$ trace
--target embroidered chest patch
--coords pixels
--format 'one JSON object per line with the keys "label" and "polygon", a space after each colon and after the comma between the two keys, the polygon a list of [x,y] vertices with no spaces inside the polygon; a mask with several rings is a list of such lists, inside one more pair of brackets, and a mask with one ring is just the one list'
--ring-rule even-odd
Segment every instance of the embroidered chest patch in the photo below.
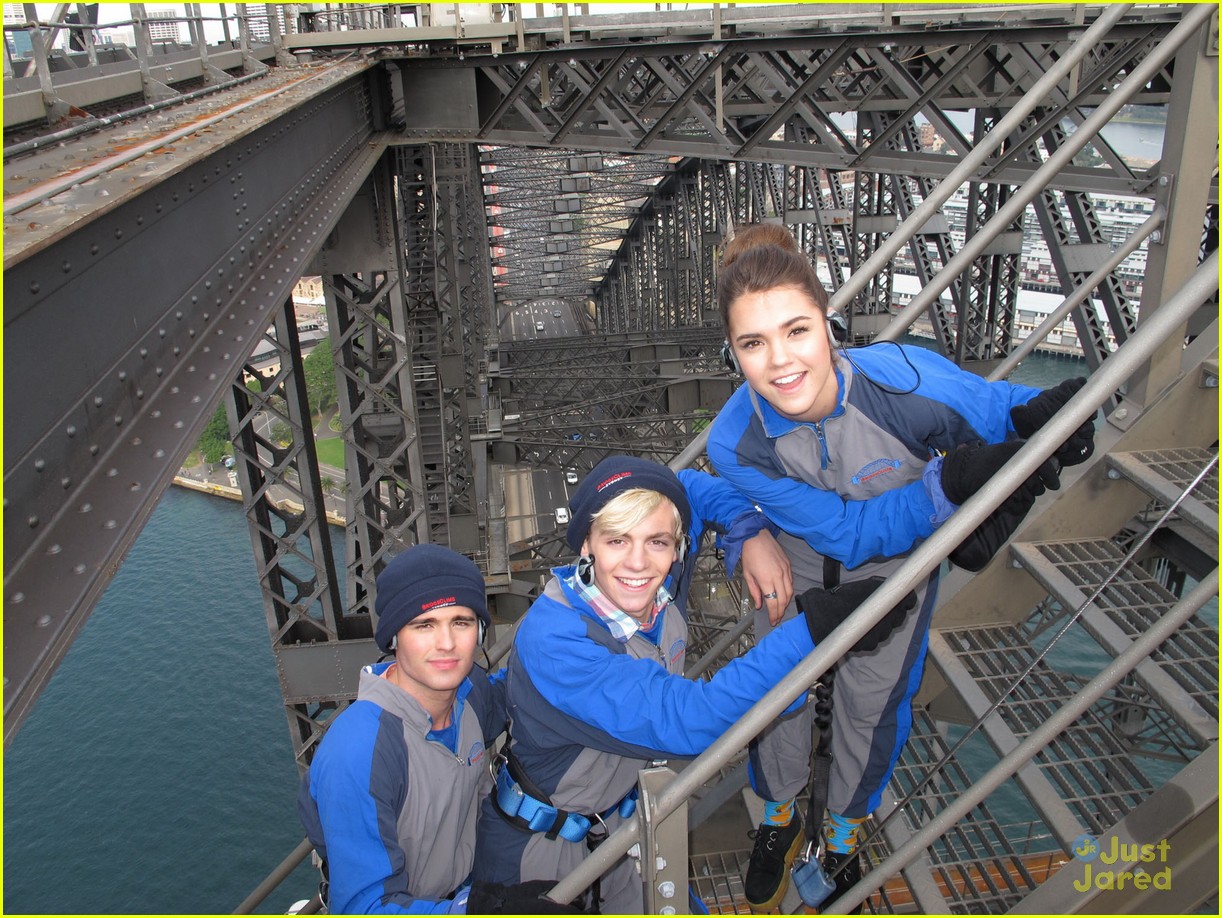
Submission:
{"label": "embroidered chest patch", "polygon": [[671,668],[684,657],[685,653],[686,642],[682,639],[677,639],[671,646],[668,652],[668,657]]}
{"label": "embroidered chest patch", "polygon": [[472,746],[468,755],[468,765],[476,765],[484,755],[485,749],[483,742],[477,740]]}
{"label": "embroidered chest patch", "polygon": [[860,485],[882,475],[899,470],[903,465],[902,461],[895,459],[881,458],[870,462],[857,471],[851,480],[854,485]]}

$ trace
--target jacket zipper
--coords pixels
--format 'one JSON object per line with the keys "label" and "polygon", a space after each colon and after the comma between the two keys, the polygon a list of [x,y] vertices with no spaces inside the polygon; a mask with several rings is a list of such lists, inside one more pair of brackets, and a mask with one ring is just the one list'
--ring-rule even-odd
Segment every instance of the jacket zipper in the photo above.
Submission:
{"label": "jacket zipper", "polygon": [[824,470],[828,469],[828,454],[826,441],[823,426],[823,422],[819,421],[813,425],[820,447],[820,451],[821,469]]}

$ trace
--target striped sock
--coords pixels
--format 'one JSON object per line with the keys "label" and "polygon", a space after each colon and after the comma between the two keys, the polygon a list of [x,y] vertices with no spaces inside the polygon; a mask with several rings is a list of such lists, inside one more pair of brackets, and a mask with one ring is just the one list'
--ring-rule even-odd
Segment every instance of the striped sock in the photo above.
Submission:
{"label": "striped sock", "polygon": [[765,801],[764,812],[764,825],[786,826],[791,822],[793,817],[795,800],[791,798],[783,802]]}
{"label": "striped sock", "polygon": [[857,847],[859,830],[867,817],[848,817],[828,811],[824,824],[824,831],[829,851],[842,854],[852,853]]}

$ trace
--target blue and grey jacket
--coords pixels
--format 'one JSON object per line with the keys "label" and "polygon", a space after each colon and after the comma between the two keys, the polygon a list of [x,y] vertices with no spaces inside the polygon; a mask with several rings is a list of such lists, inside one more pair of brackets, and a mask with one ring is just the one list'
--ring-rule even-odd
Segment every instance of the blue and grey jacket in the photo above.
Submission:
{"label": "blue and grey jacket", "polygon": [[851,351],[851,362],[841,352],[836,356],[837,409],[817,423],[791,421],[781,416],[746,384],[737,389],[714,421],[706,448],[718,474],[755,502],[780,529],[804,540],[812,549],[853,569],[869,561],[902,556],[931,534],[957,507],[946,499],[940,484],[941,454],[969,441],[1002,442],[1014,433],[1009,409],[1035,398],[1040,389],[990,381],[958,368],[943,357],[918,347],[876,345]]}
{"label": "blue and grey jacket", "polygon": [[363,668],[356,699],[329,728],[299,789],[298,809],[309,839],[327,864],[331,913],[446,913],[453,895],[468,881],[474,857],[477,805],[490,786],[487,747],[505,729],[504,686],[476,667],[459,688],[450,729],[433,732],[431,718],[413,697],[382,677],[390,662]]}

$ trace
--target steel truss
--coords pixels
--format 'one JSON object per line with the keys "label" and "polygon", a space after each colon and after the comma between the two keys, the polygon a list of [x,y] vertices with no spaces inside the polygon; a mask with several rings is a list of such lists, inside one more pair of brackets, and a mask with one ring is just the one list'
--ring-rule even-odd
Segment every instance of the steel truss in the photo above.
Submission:
{"label": "steel truss", "polygon": [[[276,99],[247,105],[240,120],[219,118],[208,130],[175,143],[176,171],[165,174],[144,159],[126,169],[123,162],[67,185],[27,163],[6,166],[5,288],[6,379],[10,393],[38,393],[38,410],[5,411],[5,739],[9,742],[220,400],[379,154],[371,142],[368,90],[358,68],[340,66],[281,90]],[[48,153],[62,172],[73,151]],[[188,105],[181,116],[199,120],[205,115]],[[54,345],[56,373],[46,369]]]}
{"label": "steel truss", "polygon": [[397,194],[401,213],[401,231],[406,258],[406,293],[411,347],[415,356],[414,387],[422,457],[424,493],[428,514],[429,541],[472,554],[482,552],[480,531],[486,523],[487,506],[481,499],[476,477],[486,475],[484,456],[471,448],[472,412],[480,416],[482,408],[479,389],[485,367],[482,345],[492,327],[491,288],[485,269],[488,233],[483,217],[483,202],[473,148],[465,145],[444,144],[396,149]]}

